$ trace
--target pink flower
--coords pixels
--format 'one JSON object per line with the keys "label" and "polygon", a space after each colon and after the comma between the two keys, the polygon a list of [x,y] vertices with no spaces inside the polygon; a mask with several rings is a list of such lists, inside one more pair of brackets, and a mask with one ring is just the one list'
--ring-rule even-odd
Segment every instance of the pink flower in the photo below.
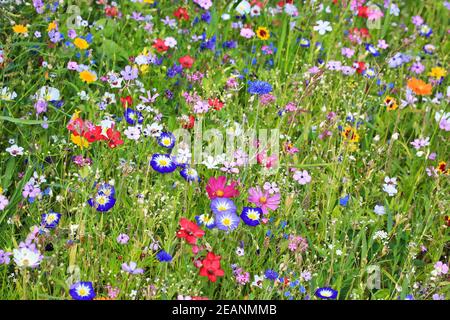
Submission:
{"label": "pink flower", "polygon": [[255,34],[252,29],[248,28],[242,28],[240,32],[240,35],[245,38],[249,39],[253,37]]}
{"label": "pink flower", "polygon": [[447,265],[447,264],[444,263],[440,261],[438,261],[434,266],[434,270],[438,276],[441,275],[447,274],[449,269]]}
{"label": "pink flower", "polygon": [[444,118],[440,121],[439,125],[440,129],[447,131],[450,131],[450,120]]}
{"label": "pink flower", "polygon": [[212,177],[210,178],[206,187],[206,190],[210,199],[214,199],[219,197],[222,198],[233,198],[239,196],[239,190],[236,189],[237,182],[233,181],[227,186],[225,181],[227,180],[225,176],[219,176],[218,178]]}
{"label": "pink flower", "polygon": [[309,171],[304,170],[302,171],[295,171],[293,178],[300,184],[303,185],[307,184],[311,182],[311,177],[308,172]]}
{"label": "pink flower", "polygon": [[4,195],[0,194],[0,210],[4,210],[9,203],[9,201]]}
{"label": "pink flower", "polygon": [[257,206],[262,209],[264,215],[268,214],[268,209],[273,211],[277,209],[280,203],[280,199],[281,197],[279,193],[273,194],[275,195],[270,195],[269,191],[262,191],[260,187],[250,188],[249,193],[248,201],[255,204]]}

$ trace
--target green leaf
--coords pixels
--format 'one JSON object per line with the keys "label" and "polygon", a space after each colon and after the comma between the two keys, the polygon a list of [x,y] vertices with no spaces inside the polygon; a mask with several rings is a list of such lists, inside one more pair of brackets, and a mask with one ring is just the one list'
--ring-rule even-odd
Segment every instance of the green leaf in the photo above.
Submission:
{"label": "green leaf", "polygon": [[0,120],[2,120],[18,124],[31,125],[41,125],[45,123],[45,122],[49,123],[54,121],[33,120],[21,119],[20,119],[7,116],[0,116]]}

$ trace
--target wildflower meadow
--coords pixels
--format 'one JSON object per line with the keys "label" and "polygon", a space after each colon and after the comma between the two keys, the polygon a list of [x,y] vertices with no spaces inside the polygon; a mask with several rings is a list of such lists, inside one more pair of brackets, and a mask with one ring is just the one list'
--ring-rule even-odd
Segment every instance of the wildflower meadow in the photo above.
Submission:
{"label": "wildflower meadow", "polygon": [[450,205],[449,201],[450,149],[449,16],[450,2],[441,0],[288,0],[284,1],[254,0],[221,1],[215,0],[1,0],[0,9],[0,300],[392,300],[445,300],[450,298],[449,247]]}

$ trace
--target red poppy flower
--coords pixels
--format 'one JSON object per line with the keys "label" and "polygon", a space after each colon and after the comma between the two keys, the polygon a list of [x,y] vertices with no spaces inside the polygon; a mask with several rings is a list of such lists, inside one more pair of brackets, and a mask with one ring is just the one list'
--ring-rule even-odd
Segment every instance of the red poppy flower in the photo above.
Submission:
{"label": "red poppy flower", "polygon": [[187,69],[191,68],[194,62],[194,59],[188,55],[182,56],[184,57],[179,58],[179,62],[182,66],[183,68],[187,68]]}
{"label": "red poppy flower", "polygon": [[191,221],[185,218],[181,218],[179,223],[181,227],[179,231],[177,233],[177,237],[180,238],[185,238],[188,243],[191,244],[196,244],[197,240],[197,238],[199,238],[203,237],[205,233],[198,225]]}
{"label": "red poppy flower", "polygon": [[126,108],[132,106],[133,100],[131,96],[126,96],[128,97],[121,97],[120,100],[124,108]]}
{"label": "red poppy flower", "polygon": [[199,272],[200,276],[207,276],[210,281],[212,282],[216,282],[218,276],[223,276],[225,272],[221,269],[220,262],[221,256],[215,254],[209,251],[206,257],[206,258],[202,260],[202,266]]}
{"label": "red poppy flower", "polygon": [[169,48],[162,39],[158,38],[159,39],[156,39],[153,45],[154,48],[159,52],[164,52],[168,50]]}
{"label": "red poppy flower", "polygon": [[180,7],[178,9],[173,12],[174,16],[179,20],[183,20],[187,21],[189,20],[189,16],[186,8]]}
{"label": "red poppy flower", "polygon": [[216,98],[212,99],[208,99],[208,104],[216,110],[218,111],[222,109],[224,105],[225,104],[218,99],[219,98]]}
{"label": "red poppy flower", "polygon": [[358,7],[358,16],[364,18],[368,18],[369,11],[369,7],[365,6],[362,6]]}
{"label": "red poppy flower", "polygon": [[115,128],[109,128],[106,133],[107,135],[108,144],[110,148],[114,148],[118,146],[118,145],[122,145],[124,142],[124,141],[120,139],[121,135],[119,131],[115,130],[113,129]]}
{"label": "red poppy flower", "polygon": [[240,191],[235,188],[237,184],[237,182],[233,181],[229,184],[231,185],[226,186],[226,177],[224,176],[219,176],[218,178],[212,177],[210,178],[206,187],[206,190],[210,199],[213,199],[218,197],[233,198],[238,196]]}
{"label": "red poppy flower", "polygon": [[91,143],[103,139],[102,131],[102,127],[100,126],[94,126],[94,127],[89,130],[90,131],[85,132],[83,136],[87,139],[87,141]]}

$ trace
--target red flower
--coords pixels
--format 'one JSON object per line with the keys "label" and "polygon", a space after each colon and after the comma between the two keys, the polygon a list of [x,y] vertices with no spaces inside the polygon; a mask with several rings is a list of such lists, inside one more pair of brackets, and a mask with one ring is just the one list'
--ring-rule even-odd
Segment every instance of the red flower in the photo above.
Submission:
{"label": "red flower", "polygon": [[179,223],[180,223],[181,228],[180,229],[177,233],[177,237],[180,238],[185,238],[188,243],[193,245],[197,243],[197,238],[199,238],[203,237],[205,233],[198,225],[191,221],[185,218],[181,218]]}
{"label": "red flower", "polygon": [[215,254],[211,252],[208,252],[206,258],[202,260],[202,266],[199,272],[200,276],[207,276],[210,281],[212,282],[216,282],[218,276],[223,276],[225,272],[221,269],[220,262],[221,256]]}
{"label": "red flower", "polygon": [[105,8],[105,12],[106,16],[111,17],[117,17],[119,13],[118,9],[116,8],[118,7],[108,6]]}
{"label": "red flower", "polygon": [[154,48],[159,52],[164,52],[168,50],[169,48],[162,39],[158,38],[159,39],[156,39],[153,45]]}
{"label": "red flower", "polygon": [[355,67],[357,72],[360,74],[362,74],[362,73],[366,68],[365,63],[363,62],[356,62],[354,63],[354,67]]}
{"label": "red flower", "polygon": [[187,68],[187,69],[191,68],[194,62],[194,59],[188,55],[182,56],[184,57],[179,58],[179,62],[182,66],[183,68]]}
{"label": "red flower", "polygon": [[208,99],[208,104],[216,110],[218,111],[222,109],[224,105],[225,104],[218,99],[219,98],[216,98],[212,99]]}
{"label": "red flower", "polygon": [[219,198],[217,197],[233,198],[239,195],[239,191],[234,187],[237,185],[237,182],[233,181],[229,184],[231,185],[226,186],[226,178],[225,176],[221,176],[217,178],[217,179],[213,177],[210,178],[206,187],[206,190],[210,199]]}
{"label": "red flower", "polygon": [[114,148],[118,146],[118,145],[122,145],[124,142],[124,141],[120,139],[121,135],[119,131],[115,130],[113,129],[115,128],[109,128],[106,133],[107,135],[108,144],[110,148]]}
{"label": "red flower", "polygon": [[120,100],[124,108],[128,108],[128,107],[132,106],[133,100],[131,96],[126,96],[128,97],[121,97]]}
{"label": "red flower", "polygon": [[184,129],[190,129],[194,127],[195,121],[195,117],[193,115],[189,115],[188,119],[186,120],[182,120],[182,125]]}
{"label": "red flower", "polygon": [[369,11],[369,7],[365,6],[360,6],[362,7],[358,7],[358,15],[359,17],[368,18]]}
{"label": "red flower", "polygon": [[104,139],[104,137],[102,134],[102,127],[100,126],[95,126],[88,131],[84,133],[84,137],[86,138],[88,142],[92,143],[92,142]]}
{"label": "red flower", "polygon": [[173,12],[174,16],[179,20],[183,20],[187,21],[189,20],[189,16],[186,8],[180,7],[178,9]]}

